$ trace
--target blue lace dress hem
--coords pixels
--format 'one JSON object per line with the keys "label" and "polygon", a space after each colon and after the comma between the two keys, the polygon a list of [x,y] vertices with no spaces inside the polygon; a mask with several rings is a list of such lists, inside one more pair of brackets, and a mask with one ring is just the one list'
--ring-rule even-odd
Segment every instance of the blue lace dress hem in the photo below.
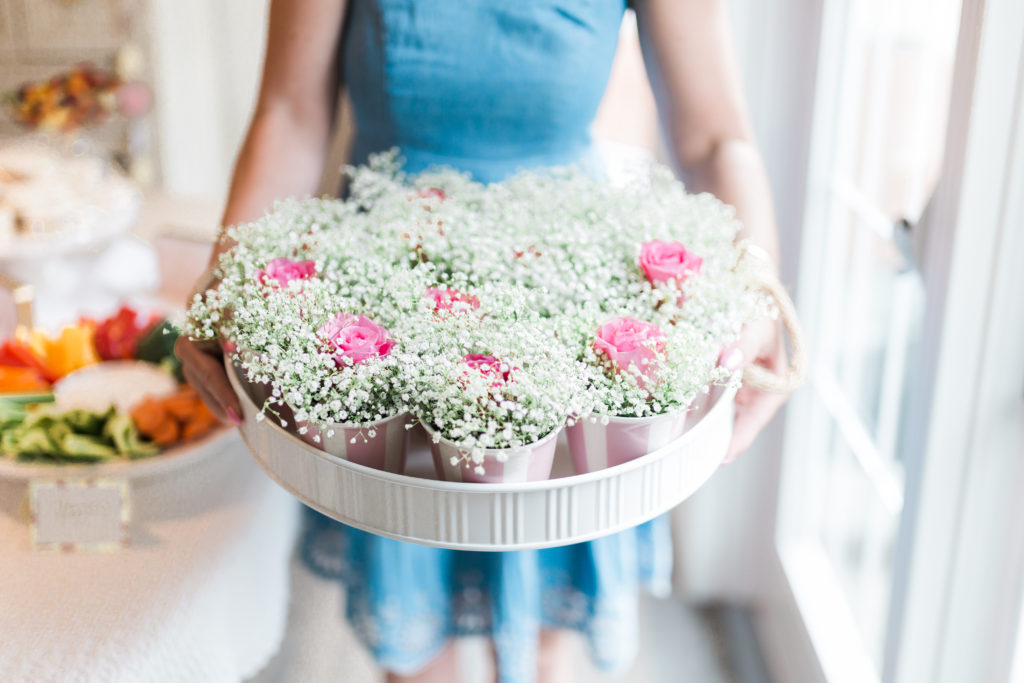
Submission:
{"label": "blue lace dress hem", "polygon": [[585,543],[546,549],[494,553],[438,549],[384,538],[345,526],[307,509],[301,551],[305,565],[322,578],[339,581],[344,588],[346,616],[355,633],[383,668],[401,674],[413,674],[432,660],[449,639],[466,636],[485,636],[493,639],[501,683],[525,683],[536,678],[538,637],[541,629],[572,629],[582,634],[588,643],[592,659],[599,668],[612,672],[628,667],[637,651],[637,596],[642,589],[661,596],[669,593],[672,565],[669,519],[665,516],[632,529]]}

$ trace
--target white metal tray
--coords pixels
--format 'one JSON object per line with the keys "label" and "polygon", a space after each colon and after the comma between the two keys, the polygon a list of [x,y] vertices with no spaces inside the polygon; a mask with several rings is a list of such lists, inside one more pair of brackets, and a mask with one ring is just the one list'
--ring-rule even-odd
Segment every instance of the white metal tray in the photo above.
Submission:
{"label": "white metal tray", "polygon": [[[574,475],[563,434],[556,452],[554,478],[546,481],[508,484],[457,483],[433,480],[433,467],[426,438],[419,436],[411,441],[405,476],[372,469],[334,457],[300,440],[271,419],[256,420],[258,410],[231,366],[227,372],[243,407],[241,435],[255,459],[272,479],[308,506],[336,520],[375,534],[427,545],[455,549],[496,551],[550,547],[585,541],[635,526],[662,514],[686,499],[711,477],[723,459],[732,433],[735,390],[719,389],[713,392],[707,408],[694,416],[692,425],[678,441],[630,462],[588,474]],[[568,468],[568,476],[557,476]]]}

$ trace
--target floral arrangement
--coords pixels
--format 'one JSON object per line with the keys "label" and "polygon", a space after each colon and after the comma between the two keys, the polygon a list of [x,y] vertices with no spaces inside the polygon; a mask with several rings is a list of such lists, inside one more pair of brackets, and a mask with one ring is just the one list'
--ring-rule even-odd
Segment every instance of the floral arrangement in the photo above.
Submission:
{"label": "floral arrangement", "polygon": [[744,323],[767,310],[767,301],[750,286],[751,275],[735,240],[739,226],[730,208],[709,195],[689,195],[668,169],[654,166],[618,185],[571,168],[521,173],[503,182],[485,186],[449,169],[404,176],[394,152],[374,157],[368,166],[347,169],[350,195],[346,200],[286,199],[260,220],[227,230],[235,245],[219,262],[220,286],[193,300],[186,330],[194,339],[227,338],[238,346],[232,357],[252,382],[271,385],[266,411],[288,405],[301,433],[305,425],[363,425],[372,432],[374,422],[408,411],[436,435],[460,444],[466,461],[480,465],[484,450],[527,446],[582,417],[646,417],[684,409],[712,384],[732,381],[716,362],[720,349],[737,337]]}
{"label": "floral arrangement", "polygon": [[[557,343],[556,331],[549,321],[527,315],[516,318],[515,310],[529,311],[510,301],[484,312],[483,307],[456,313],[442,309],[411,319],[403,331],[413,342],[412,352],[421,360],[413,377],[410,410],[430,430],[474,451],[478,462],[483,449],[496,449],[520,446],[538,441],[562,427],[568,417],[589,412],[592,404],[585,390],[586,376],[571,347]],[[486,291],[467,295],[489,301]],[[525,297],[518,304],[526,306]]]}

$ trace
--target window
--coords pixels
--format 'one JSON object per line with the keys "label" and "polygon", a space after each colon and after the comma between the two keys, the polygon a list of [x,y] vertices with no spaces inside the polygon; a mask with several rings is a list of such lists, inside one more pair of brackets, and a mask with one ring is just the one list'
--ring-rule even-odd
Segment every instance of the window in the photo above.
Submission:
{"label": "window", "polygon": [[787,456],[804,464],[797,488],[786,491],[791,513],[783,516],[779,535],[798,536],[826,560],[820,566],[833,575],[822,586],[836,586],[834,600],[845,611],[874,669],[881,671],[889,612],[893,556],[904,503],[904,461],[914,446],[901,441],[905,416],[908,359],[915,353],[925,301],[924,288],[914,266],[906,228],[921,216],[939,174],[960,9],[960,0],[836,0],[825,4],[807,217],[811,239],[805,240],[801,290],[814,293],[800,302],[814,353],[810,387],[793,407],[789,430],[802,432],[789,438]]}

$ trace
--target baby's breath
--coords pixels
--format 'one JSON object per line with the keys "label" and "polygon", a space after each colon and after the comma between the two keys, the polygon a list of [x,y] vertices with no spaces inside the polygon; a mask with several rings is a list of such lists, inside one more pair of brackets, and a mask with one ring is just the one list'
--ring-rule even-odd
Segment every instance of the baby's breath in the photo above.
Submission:
{"label": "baby's breath", "polygon": [[[750,287],[751,273],[735,241],[739,227],[731,208],[708,194],[689,195],[668,169],[656,166],[616,184],[573,168],[521,173],[501,183],[483,185],[456,171],[441,169],[408,177],[399,172],[394,152],[374,157],[368,166],[348,169],[350,196],[346,199],[291,199],[279,202],[262,219],[227,230],[237,245],[220,258],[220,286],[191,302],[187,331],[193,339],[226,338],[238,345],[233,357],[250,381],[272,387],[265,409],[289,405],[297,424],[373,424],[400,412],[410,412],[436,432],[466,448],[469,459],[480,462],[483,450],[535,443],[568,422],[589,415],[643,417],[685,408],[711,384],[731,380],[716,362],[722,347],[737,338],[744,323],[767,310],[763,297]],[[654,381],[644,381],[645,368],[618,370],[593,346],[598,327],[611,319],[626,316],[656,324],[666,337]],[[339,312],[365,316],[388,330],[395,344],[385,356],[340,365],[318,329]],[[683,283],[650,284],[638,262],[642,243],[652,240],[678,241],[704,261]],[[316,261],[316,276],[269,288],[256,274],[280,257]],[[464,359],[469,353],[499,358],[508,379],[497,380],[469,367]],[[431,288],[459,292],[441,309],[427,293]]]}

